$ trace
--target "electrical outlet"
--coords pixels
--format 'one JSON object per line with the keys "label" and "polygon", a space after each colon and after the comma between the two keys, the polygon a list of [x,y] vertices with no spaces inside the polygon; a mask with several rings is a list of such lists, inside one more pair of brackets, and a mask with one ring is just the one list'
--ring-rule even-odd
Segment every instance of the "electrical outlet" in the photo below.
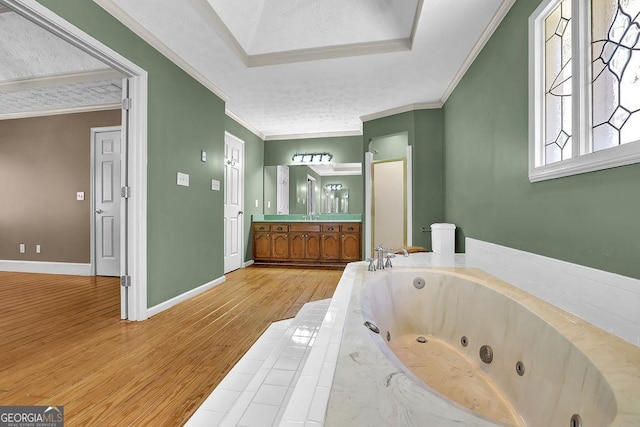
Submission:
{"label": "electrical outlet", "polygon": [[22,243],[19,245],[19,249],[20,253],[25,253],[26,251],[26,247],[24,243]]}
{"label": "electrical outlet", "polygon": [[38,254],[41,253],[41,245],[39,244],[37,244],[35,248],[35,252]]}
{"label": "electrical outlet", "polygon": [[77,192],[76,199],[78,201],[84,201],[85,199],[85,193],[83,192]]}

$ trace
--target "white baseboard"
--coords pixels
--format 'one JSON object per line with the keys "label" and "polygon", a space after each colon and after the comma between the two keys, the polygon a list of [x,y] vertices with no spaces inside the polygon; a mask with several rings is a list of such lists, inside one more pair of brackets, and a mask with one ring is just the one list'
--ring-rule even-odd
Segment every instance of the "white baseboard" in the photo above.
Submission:
{"label": "white baseboard", "polygon": [[480,268],[512,284],[625,340],[640,347],[640,280],[572,263],[466,237],[466,265]]}
{"label": "white baseboard", "polygon": [[194,297],[220,284],[225,282],[226,278],[223,276],[219,278],[204,284],[198,287],[168,300],[153,307],[147,308],[147,316],[151,317],[164,311],[178,304]]}
{"label": "white baseboard", "polygon": [[54,274],[91,276],[91,265],[82,263],[47,262],[35,261],[11,260],[0,260],[0,271],[32,273]]}
{"label": "white baseboard", "polygon": [[253,259],[245,262],[244,261],[243,268],[244,268],[248,267],[254,264],[254,260]]}

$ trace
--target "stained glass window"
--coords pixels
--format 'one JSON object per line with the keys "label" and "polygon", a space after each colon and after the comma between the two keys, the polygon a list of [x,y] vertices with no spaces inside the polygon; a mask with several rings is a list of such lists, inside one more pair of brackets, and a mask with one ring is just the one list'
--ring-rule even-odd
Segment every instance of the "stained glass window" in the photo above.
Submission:
{"label": "stained glass window", "polygon": [[531,126],[529,176],[531,182],[640,162],[640,0],[542,0],[529,20],[530,32],[530,122]]}
{"label": "stained glass window", "polygon": [[592,25],[592,83],[593,151],[600,150],[635,141],[640,138],[640,0],[593,0],[591,7]]}
{"label": "stained glass window", "polygon": [[571,0],[564,0],[553,10],[545,20],[545,165],[572,157],[572,79]]}

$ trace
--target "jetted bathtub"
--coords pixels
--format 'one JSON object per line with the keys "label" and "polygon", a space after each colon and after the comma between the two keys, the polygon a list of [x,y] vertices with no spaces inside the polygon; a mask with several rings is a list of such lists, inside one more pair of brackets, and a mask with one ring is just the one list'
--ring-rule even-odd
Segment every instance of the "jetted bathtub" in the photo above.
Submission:
{"label": "jetted bathtub", "polygon": [[[439,269],[413,268],[395,268],[387,271],[361,272],[352,293],[350,312],[345,327],[326,425],[337,425],[345,421],[353,425],[365,425],[383,420],[390,425],[482,425],[596,427],[607,426],[640,426],[640,349],[578,318],[480,270],[463,268]],[[357,389],[369,395],[370,404],[368,408],[353,395]]]}

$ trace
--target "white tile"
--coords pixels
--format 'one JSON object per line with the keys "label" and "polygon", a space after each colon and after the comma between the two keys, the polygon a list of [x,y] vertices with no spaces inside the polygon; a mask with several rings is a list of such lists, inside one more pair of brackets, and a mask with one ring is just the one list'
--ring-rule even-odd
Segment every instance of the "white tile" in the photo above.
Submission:
{"label": "white tile", "polygon": [[305,427],[322,427],[324,424],[322,422],[308,421],[305,423]]}
{"label": "white tile", "polygon": [[281,356],[290,357],[299,357],[299,358],[303,357],[306,349],[306,346],[286,346],[281,353]]}
{"label": "white tile", "polygon": [[264,384],[268,384],[288,387],[290,385],[296,371],[286,370],[272,369],[264,380]]}
{"label": "white tile", "polygon": [[280,386],[267,384],[263,384],[258,390],[253,398],[252,403],[258,403],[279,406],[283,404],[286,393],[287,393],[288,387],[284,386]]}
{"label": "white tile", "polygon": [[330,392],[330,389],[325,387],[317,387],[311,405],[308,415],[308,420],[320,422],[324,422],[326,410]]}
{"label": "white tile", "polygon": [[280,357],[276,362],[273,367],[275,369],[289,370],[293,371],[297,370],[301,360],[301,358],[291,357]]}
{"label": "white tile", "polygon": [[203,409],[225,413],[230,409],[233,404],[240,394],[240,392],[221,389],[217,389],[202,403],[201,408]]}
{"label": "white tile", "polygon": [[299,422],[288,420],[282,420],[279,425],[279,427],[304,427],[305,423],[303,422]]}
{"label": "white tile", "polygon": [[251,374],[252,375],[256,373],[260,367],[262,363],[261,361],[252,359],[244,358],[244,357],[233,367],[232,372]]}
{"label": "white tile", "polygon": [[283,420],[303,422],[307,421],[307,416],[311,402],[310,398],[315,393],[316,381],[314,378],[301,376],[298,381],[292,394],[283,417]]}
{"label": "white tile", "polygon": [[226,417],[223,421],[223,426],[226,427],[236,426],[242,417],[249,406],[255,394],[254,392],[244,391],[238,398],[231,409],[229,411]]}
{"label": "white tile", "polygon": [[328,363],[324,362],[322,368],[319,378],[318,382],[318,386],[330,388],[332,386],[335,370],[336,363]]}
{"label": "white tile", "polygon": [[270,371],[270,369],[264,368],[260,368],[256,374],[253,377],[247,386],[245,390],[252,392],[256,392],[263,383],[266,377]]}
{"label": "white tile", "polygon": [[224,413],[199,409],[193,415],[187,422],[183,427],[216,427],[220,425],[225,415]]}
{"label": "white tile", "polygon": [[267,405],[255,403],[250,404],[238,425],[244,427],[266,427],[272,425],[277,415],[279,408],[278,406]]}
{"label": "white tile", "polygon": [[217,389],[220,389],[236,391],[243,391],[246,387],[250,380],[252,379],[253,375],[249,374],[239,373],[235,372],[232,370],[223,380],[218,386]]}

